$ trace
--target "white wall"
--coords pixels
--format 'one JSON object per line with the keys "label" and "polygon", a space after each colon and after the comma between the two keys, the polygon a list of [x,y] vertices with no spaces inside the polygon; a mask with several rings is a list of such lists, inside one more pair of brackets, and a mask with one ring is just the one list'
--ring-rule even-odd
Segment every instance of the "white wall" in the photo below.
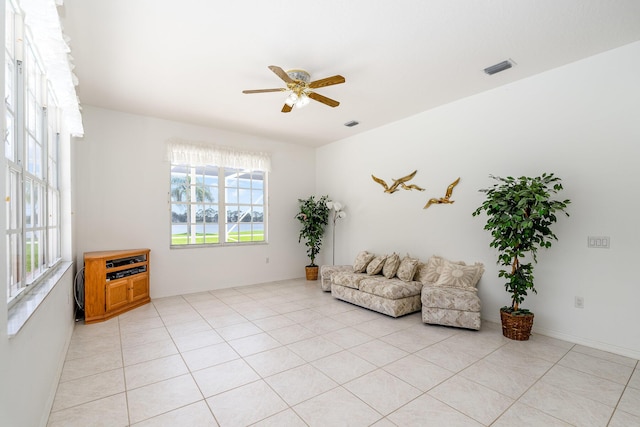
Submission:
{"label": "white wall", "polygon": [[[483,230],[485,217],[472,218],[471,212],[482,203],[482,194],[476,190],[492,185],[489,174],[520,176],[552,172],[562,178],[565,189],[560,197],[571,199],[570,218],[561,217],[555,227],[559,240],[549,251],[541,251],[535,273],[538,294],[527,297],[524,305],[536,313],[534,331],[640,358],[639,310],[640,288],[634,266],[640,257],[638,215],[640,207],[638,166],[640,161],[640,41],[485,93],[483,93],[317,149],[317,189],[346,204],[349,217],[337,224],[336,263],[350,263],[359,250],[407,253],[425,259],[436,253],[451,259],[484,262],[486,271],[479,285],[483,319],[498,321],[498,308],[511,303],[498,276],[494,250],[488,248],[490,234]],[[369,177],[373,174],[387,180],[408,174],[415,169],[419,171],[412,182],[426,188],[426,192],[402,191],[389,195]],[[437,205],[422,209],[429,197],[442,197],[448,184],[459,176],[461,180],[453,193],[453,205]],[[611,236],[611,249],[587,249],[588,235]],[[574,308],[574,296],[584,296],[584,309]]]}
{"label": "white wall", "polygon": [[7,355],[2,360],[2,386],[4,394],[0,403],[3,407],[1,413],[0,426],[29,427],[46,425],[67,351],[74,325],[74,310],[72,289],[73,277],[73,270],[69,269],[15,337],[6,338],[6,311],[0,311],[0,351]]}
{"label": "white wall", "polygon": [[[74,307],[72,290],[74,273],[72,269],[68,269],[21,329],[14,337],[8,338],[7,331],[8,308],[6,298],[0,298],[0,426],[29,427],[46,425],[74,325]],[[73,238],[71,219],[71,189],[70,176],[65,173],[60,177],[63,260],[71,260],[73,251],[72,242]],[[70,155],[70,143],[68,133],[64,128],[61,133],[60,150],[60,168],[65,171],[69,169]],[[0,245],[0,277],[6,278],[6,261],[5,245]],[[0,175],[0,188],[4,188],[6,175],[4,171]],[[0,223],[5,223],[5,209],[0,211]],[[4,88],[4,76],[0,70],[0,87]],[[4,13],[4,2],[0,1],[0,10]],[[0,17],[0,28],[5,20]],[[6,287],[4,278],[2,282]]]}
{"label": "white wall", "polygon": [[[307,260],[304,248],[297,240],[297,225],[294,217],[297,211],[297,199],[313,194],[315,187],[315,150],[306,147],[269,140],[263,138],[89,107],[83,109],[84,138],[75,141],[76,199],[77,261],[81,266],[83,253],[89,251],[149,247],[151,251],[151,298],[209,290],[233,286],[302,277]],[[170,249],[169,165],[165,160],[165,141],[172,137],[234,147],[244,150],[270,152],[272,156],[272,171],[269,175],[268,244],[188,249]]]}

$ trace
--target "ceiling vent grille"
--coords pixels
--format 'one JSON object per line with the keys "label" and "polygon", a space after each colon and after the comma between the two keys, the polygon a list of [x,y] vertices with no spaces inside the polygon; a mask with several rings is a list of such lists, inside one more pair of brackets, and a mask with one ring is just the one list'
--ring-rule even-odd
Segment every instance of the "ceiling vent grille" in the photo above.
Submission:
{"label": "ceiling vent grille", "polygon": [[512,68],[515,63],[511,60],[506,60],[504,61],[499,63],[491,66],[484,69],[484,72],[489,75],[492,75],[505,70]]}
{"label": "ceiling vent grille", "polygon": [[348,127],[353,127],[359,124],[359,122],[354,120],[352,120],[343,124]]}

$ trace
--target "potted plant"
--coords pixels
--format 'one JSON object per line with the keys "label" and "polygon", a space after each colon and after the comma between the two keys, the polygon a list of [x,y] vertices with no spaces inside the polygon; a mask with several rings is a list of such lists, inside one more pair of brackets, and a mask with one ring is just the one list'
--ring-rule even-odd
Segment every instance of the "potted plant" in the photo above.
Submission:
{"label": "potted plant", "polygon": [[491,188],[479,190],[486,194],[485,201],[471,215],[476,216],[485,211],[488,217],[484,229],[490,231],[493,238],[489,246],[498,250],[498,264],[505,268],[500,270],[498,276],[506,279],[505,288],[511,296],[511,306],[502,307],[500,311],[504,336],[517,340],[528,340],[533,322],[534,313],[520,307],[529,291],[537,293],[534,285],[533,266],[537,261],[536,254],[538,249],[551,247],[552,240],[558,240],[550,227],[557,220],[556,213],[562,212],[569,216],[565,209],[570,202],[551,199],[562,189],[561,179],[551,174],[545,173],[538,177],[523,177],[518,178],[489,176],[497,182]]}
{"label": "potted plant", "polygon": [[298,199],[300,212],[295,216],[301,222],[301,229],[299,235],[299,243],[304,239],[307,247],[307,254],[310,259],[310,264],[305,267],[307,280],[317,280],[318,274],[318,267],[315,263],[315,259],[321,248],[323,235],[327,224],[328,224],[329,210],[327,206],[328,196],[325,195],[316,200],[314,196],[304,199]]}

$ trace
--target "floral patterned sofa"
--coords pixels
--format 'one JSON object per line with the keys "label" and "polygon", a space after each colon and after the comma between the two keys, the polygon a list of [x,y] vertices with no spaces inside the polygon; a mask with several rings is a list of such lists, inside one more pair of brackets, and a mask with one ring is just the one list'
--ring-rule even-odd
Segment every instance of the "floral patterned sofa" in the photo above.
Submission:
{"label": "floral patterned sofa", "polygon": [[462,262],[452,262],[434,255],[426,263],[407,256],[401,259],[397,254],[377,256],[366,251],[362,251],[357,256],[353,265],[321,266],[321,286],[323,290],[330,291],[334,297],[394,317],[400,316],[422,310],[423,323],[438,324],[473,329],[480,329],[480,302],[476,286],[484,271],[483,265],[479,263],[467,266]]}

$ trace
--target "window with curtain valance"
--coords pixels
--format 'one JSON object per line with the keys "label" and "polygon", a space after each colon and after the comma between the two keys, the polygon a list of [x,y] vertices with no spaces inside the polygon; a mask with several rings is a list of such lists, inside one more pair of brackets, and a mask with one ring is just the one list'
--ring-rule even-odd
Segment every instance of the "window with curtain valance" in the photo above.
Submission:
{"label": "window with curtain valance", "polygon": [[245,151],[197,142],[172,139],[167,142],[166,160],[171,163],[170,182],[171,214],[171,247],[198,246],[218,246],[254,243],[265,243],[267,235],[267,175],[270,168],[270,156],[266,153]]}

